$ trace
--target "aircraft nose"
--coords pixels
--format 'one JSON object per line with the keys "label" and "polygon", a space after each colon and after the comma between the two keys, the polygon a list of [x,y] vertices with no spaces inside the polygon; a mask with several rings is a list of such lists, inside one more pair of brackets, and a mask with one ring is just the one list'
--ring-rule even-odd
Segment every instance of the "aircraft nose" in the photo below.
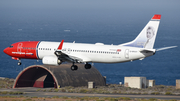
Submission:
{"label": "aircraft nose", "polygon": [[10,49],[6,48],[2,51],[7,54],[10,52],[8,50]]}

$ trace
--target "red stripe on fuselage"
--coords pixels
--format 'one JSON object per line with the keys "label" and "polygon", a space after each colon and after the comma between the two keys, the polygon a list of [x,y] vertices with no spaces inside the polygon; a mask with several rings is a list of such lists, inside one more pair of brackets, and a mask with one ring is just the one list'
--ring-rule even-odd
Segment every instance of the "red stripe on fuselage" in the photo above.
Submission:
{"label": "red stripe on fuselage", "polygon": [[38,47],[37,46],[39,42],[40,41],[23,41],[25,42],[20,42],[12,44],[11,46],[13,46],[11,49],[9,46],[8,50],[9,52],[8,53],[10,54],[7,54],[13,57],[20,58],[33,59],[37,59],[37,53],[36,55],[37,51],[36,53]]}

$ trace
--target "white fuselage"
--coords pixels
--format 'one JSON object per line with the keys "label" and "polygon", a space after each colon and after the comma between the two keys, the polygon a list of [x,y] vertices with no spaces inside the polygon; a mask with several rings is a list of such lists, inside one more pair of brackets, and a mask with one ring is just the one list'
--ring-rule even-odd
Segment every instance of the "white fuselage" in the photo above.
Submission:
{"label": "white fuselage", "polygon": [[[64,42],[63,44],[62,51],[64,53],[71,57],[76,58],[81,61],[78,62],[89,62],[106,63],[118,63],[123,62],[136,60],[145,58],[145,57],[153,55],[153,53],[143,53],[139,51],[143,48],[140,48],[132,47],[113,45],[105,45],[101,43],[92,44],[74,43],[68,43]],[[44,59],[42,58],[46,56],[50,56],[54,55],[55,56],[54,52],[56,51],[60,43],[61,42],[49,42],[43,41],[39,43],[37,51],[38,57],[40,59]]]}

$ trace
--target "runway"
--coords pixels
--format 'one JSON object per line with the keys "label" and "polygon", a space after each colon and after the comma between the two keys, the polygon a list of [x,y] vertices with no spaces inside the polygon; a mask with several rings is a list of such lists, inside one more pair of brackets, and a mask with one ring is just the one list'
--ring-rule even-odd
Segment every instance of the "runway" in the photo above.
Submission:
{"label": "runway", "polygon": [[[40,88],[17,88],[15,89],[0,89],[0,91],[20,91],[26,93],[22,95],[24,96],[35,97],[52,97],[56,96],[63,97],[61,96],[72,97],[88,97],[86,96],[91,97],[115,97],[113,98],[122,97],[137,98],[144,98],[148,99],[152,98],[161,99],[168,100],[173,99],[180,100],[180,96],[172,95],[132,95],[116,94],[95,94],[79,93],[71,93],[55,92],[36,92],[38,91],[36,90]],[[4,95],[0,95],[1,96],[6,96]],[[13,94],[12,96],[14,96]]]}

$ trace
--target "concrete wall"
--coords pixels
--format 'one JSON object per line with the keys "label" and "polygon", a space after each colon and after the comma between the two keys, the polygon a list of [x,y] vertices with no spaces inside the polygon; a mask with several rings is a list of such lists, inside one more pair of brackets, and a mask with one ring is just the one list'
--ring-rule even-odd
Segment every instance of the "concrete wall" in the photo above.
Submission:
{"label": "concrete wall", "polygon": [[180,79],[177,79],[176,82],[176,89],[180,89]]}
{"label": "concrete wall", "polygon": [[142,88],[146,88],[146,77],[125,77],[124,79],[125,87],[137,88],[141,89]]}
{"label": "concrete wall", "polygon": [[147,85],[148,87],[152,87],[155,86],[155,80],[146,80],[148,81]]}

